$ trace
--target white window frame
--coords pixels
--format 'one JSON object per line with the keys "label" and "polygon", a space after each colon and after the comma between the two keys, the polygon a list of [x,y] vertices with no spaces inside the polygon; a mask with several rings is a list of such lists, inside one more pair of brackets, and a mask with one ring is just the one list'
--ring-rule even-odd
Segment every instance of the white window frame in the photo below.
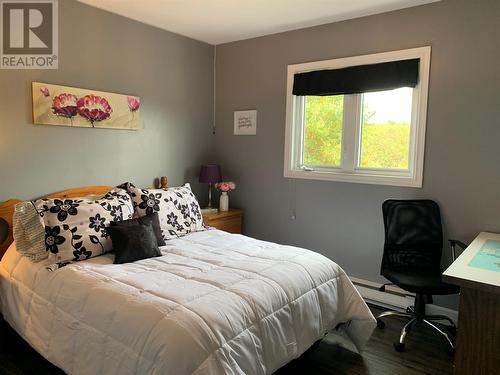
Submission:
{"label": "white window frame", "polygon": [[[313,62],[298,64],[288,65],[287,80],[286,121],[284,167],[284,176],[290,178],[296,178],[360,183],[412,187],[422,187],[425,143],[426,119],[430,64],[431,46],[422,47],[381,53]],[[410,143],[409,170],[398,170],[357,167],[360,154],[360,147],[361,117],[358,109],[361,95],[344,95],[344,114],[342,144],[342,162],[340,167],[310,167],[302,165],[301,160],[303,154],[304,104],[304,97],[292,95],[294,75],[298,73],[327,69],[337,69],[351,66],[380,63],[419,58],[419,82],[413,90],[412,113],[410,128]]]}

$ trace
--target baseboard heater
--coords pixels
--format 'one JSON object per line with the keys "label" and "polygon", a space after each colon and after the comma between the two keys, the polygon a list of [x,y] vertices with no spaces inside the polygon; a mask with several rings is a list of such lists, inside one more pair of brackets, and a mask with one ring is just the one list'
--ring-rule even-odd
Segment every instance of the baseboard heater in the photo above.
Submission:
{"label": "baseboard heater", "polygon": [[409,306],[413,305],[414,301],[414,295],[405,291],[402,289],[394,285],[386,285],[385,291],[379,291],[383,284],[355,277],[349,277],[362,296],[367,302],[392,309],[400,310],[404,310]]}
{"label": "baseboard heater", "polygon": [[[414,294],[409,293],[394,285],[387,285],[384,292],[379,290],[383,284],[359,278],[348,276],[358,291],[366,302],[393,310],[405,311],[408,306],[413,306],[414,302]],[[454,310],[432,304],[428,304],[426,308],[427,313],[432,314],[443,314],[448,316],[456,323],[458,319],[458,312]]]}

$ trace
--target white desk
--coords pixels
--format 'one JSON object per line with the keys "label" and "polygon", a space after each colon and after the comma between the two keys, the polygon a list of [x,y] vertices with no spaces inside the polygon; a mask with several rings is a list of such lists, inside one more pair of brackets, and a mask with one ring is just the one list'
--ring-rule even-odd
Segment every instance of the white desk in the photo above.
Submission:
{"label": "white desk", "polygon": [[[446,270],[443,274],[449,283],[450,282],[459,283],[460,286],[465,282],[472,286],[481,287],[492,290],[500,287],[500,266],[498,271],[494,271],[475,267],[468,265],[470,263],[487,240],[493,240],[500,241],[500,234],[485,232],[481,232],[467,248]],[[500,262],[500,257],[497,261]]]}
{"label": "white desk", "polygon": [[500,241],[500,234],[481,232],[478,236],[443,274],[443,278],[448,282],[458,285],[461,287],[459,313],[454,375],[468,374],[481,375],[500,374],[500,272],[471,266],[471,262],[487,240],[493,240]]}

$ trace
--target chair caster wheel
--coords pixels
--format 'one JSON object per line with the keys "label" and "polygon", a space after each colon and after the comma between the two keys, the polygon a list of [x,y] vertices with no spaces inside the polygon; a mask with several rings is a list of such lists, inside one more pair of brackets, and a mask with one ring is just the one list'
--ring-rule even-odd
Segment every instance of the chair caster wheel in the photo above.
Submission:
{"label": "chair caster wheel", "polygon": [[385,324],[381,319],[377,319],[377,328],[382,329],[386,328],[385,327]]}
{"label": "chair caster wheel", "polygon": [[404,352],[405,350],[405,344],[403,343],[396,342],[398,343],[394,343],[394,349],[398,352]]}

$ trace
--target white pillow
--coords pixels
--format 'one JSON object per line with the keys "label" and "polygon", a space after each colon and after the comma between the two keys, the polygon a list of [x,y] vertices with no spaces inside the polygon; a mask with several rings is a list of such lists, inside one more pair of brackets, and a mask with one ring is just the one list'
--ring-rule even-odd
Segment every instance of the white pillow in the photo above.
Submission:
{"label": "white pillow", "polygon": [[48,255],[45,246],[45,231],[38,214],[32,202],[27,201],[16,204],[13,219],[13,235],[17,251],[34,262],[38,262],[47,259]]}
{"label": "white pillow", "polygon": [[90,200],[82,198],[63,199],[65,198],[41,199],[33,202],[44,228],[45,236],[45,250],[50,253],[51,263],[57,264],[57,268],[70,262],[83,260],[100,255],[112,249],[112,242],[106,229],[110,222],[131,219],[133,215],[133,206],[129,195],[125,190],[115,188],[106,194],[102,199]]}
{"label": "white pillow", "polygon": [[166,189],[140,189],[129,183],[125,183],[118,187],[127,189],[132,199],[136,217],[141,217],[156,212],[158,213],[159,220],[163,238],[166,240],[182,236],[192,232],[206,230],[201,213],[200,207],[188,183],[180,187],[174,187]]}

